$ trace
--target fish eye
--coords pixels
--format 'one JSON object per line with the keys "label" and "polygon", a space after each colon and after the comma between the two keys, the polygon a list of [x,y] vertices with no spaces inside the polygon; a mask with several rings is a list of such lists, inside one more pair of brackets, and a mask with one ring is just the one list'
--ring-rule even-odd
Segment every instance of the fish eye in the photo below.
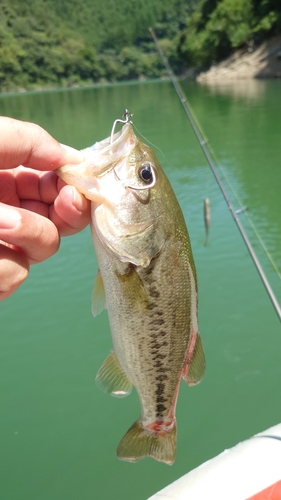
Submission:
{"label": "fish eye", "polygon": [[140,167],[138,171],[138,174],[141,180],[148,184],[153,180],[153,168],[151,163],[149,162],[144,162]]}

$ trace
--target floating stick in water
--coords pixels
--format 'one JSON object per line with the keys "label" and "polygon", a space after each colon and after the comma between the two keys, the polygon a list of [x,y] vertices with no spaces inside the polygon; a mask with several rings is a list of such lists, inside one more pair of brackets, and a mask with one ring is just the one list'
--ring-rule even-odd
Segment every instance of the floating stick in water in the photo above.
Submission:
{"label": "floating stick in water", "polygon": [[204,201],[204,218],[206,234],[205,239],[204,246],[207,246],[208,240],[209,230],[211,218],[210,205],[210,203],[209,198],[205,198]]}

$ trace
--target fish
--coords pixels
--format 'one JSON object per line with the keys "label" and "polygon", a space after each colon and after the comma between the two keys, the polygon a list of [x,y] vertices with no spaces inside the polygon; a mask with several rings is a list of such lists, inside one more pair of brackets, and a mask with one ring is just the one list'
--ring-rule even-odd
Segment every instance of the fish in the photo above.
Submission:
{"label": "fish", "polygon": [[208,240],[209,230],[211,219],[210,202],[209,198],[205,198],[204,201],[204,214],[205,230],[206,232],[204,246],[207,246]]}
{"label": "fish", "polygon": [[122,438],[117,448],[117,457],[122,460],[134,462],[148,456],[170,465],[175,461],[177,430],[175,412],[181,378],[190,386],[200,383],[205,370],[205,358],[198,326],[197,308],[198,304],[198,292],[196,272],[190,241],[183,214],[170,183],[151,148],[139,139],[135,133],[132,122],[127,120],[118,132],[112,131],[111,136],[83,150],[85,161],[77,165],[63,165],[56,172],[65,182],[74,186],[91,201],[91,230],[99,269],[93,289],[92,310],[94,317],[107,307],[113,348],[97,373],[96,383],[106,393],[119,397],[127,396],[134,386],[138,394],[141,408],[141,415]]}

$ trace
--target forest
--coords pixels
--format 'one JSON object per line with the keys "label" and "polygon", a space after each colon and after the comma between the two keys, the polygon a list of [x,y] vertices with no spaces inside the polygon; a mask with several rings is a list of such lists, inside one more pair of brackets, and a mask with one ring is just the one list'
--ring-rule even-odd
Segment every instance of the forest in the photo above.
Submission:
{"label": "forest", "polygon": [[187,67],[206,67],[225,57],[234,49],[241,46],[250,46],[281,31],[281,0],[121,0],[82,0],[0,0],[0,92],[18,91],[84,85],[99,84],[124,80],[157,78],[165,76],[165,70],[147,28],[153,27],[160,41],[161,46],[176,74],[182,74]]}

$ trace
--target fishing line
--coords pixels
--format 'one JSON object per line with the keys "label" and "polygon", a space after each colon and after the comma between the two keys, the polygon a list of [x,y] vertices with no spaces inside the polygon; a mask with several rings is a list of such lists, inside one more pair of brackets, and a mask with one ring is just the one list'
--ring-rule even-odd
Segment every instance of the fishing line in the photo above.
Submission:
{"label": "fishing line", "polygon": [[[241,210],[251,226],[258,240],[266,255],[277,275],[281,280],[281,273],[278,267],[261,236],[258,231],[254,223],[250,217],[246,209],[248,207],[243,207],[243,203],[238,195],[231,182],[228,175],[225,170],[222,166],[214,152],[212,148],[209,143],[209,149],[215,161],[227,183],[230,189],[240,206]],[[240,213],[237,209],[236,214]]]}
{"label": "fishing line", "polygon": [[194,132],[203,151],[219,187],[223,195],[232,216],[237,226],[244,241],[260,277],[271,301],[279,320],[281,321],[281,308],[273,291],[269,283],[261,265],[251,244],[243,226],[230,200],[222,182],[219,176],[211,155],[207,142],[201,129],[195,118],[194,112],[192,114],[191,108],[186,99],[177,82],[174,74],[158,42],[158,40],[152,28],[148,28],[150,32],[163,63],[172,82],[192,127]]}
{"label": "fishing line", "polygon": [[144,140],[154,148],[158,150],[165,160],[166,161],[168,162],[167,158],[159,147],[154,144],[145,137],[138,129],[134,123],[133,122],[133,127]]}
{"label": "fishing line", "polygon": [[[223,175],[234,196],[240,205],[241,209],[241,213],[243,212],[244,216],[248,221],[257,238],[267,257],[280,280],[281,278],[281,273],[276,263],[268,249],[263,239],[258,231],[247,210],[247,207],[243,207],[243,205],[227,174],[226,174],[225,170],[214,155],[213,156]],[[236,214],[240,212],[236,209]]]}

